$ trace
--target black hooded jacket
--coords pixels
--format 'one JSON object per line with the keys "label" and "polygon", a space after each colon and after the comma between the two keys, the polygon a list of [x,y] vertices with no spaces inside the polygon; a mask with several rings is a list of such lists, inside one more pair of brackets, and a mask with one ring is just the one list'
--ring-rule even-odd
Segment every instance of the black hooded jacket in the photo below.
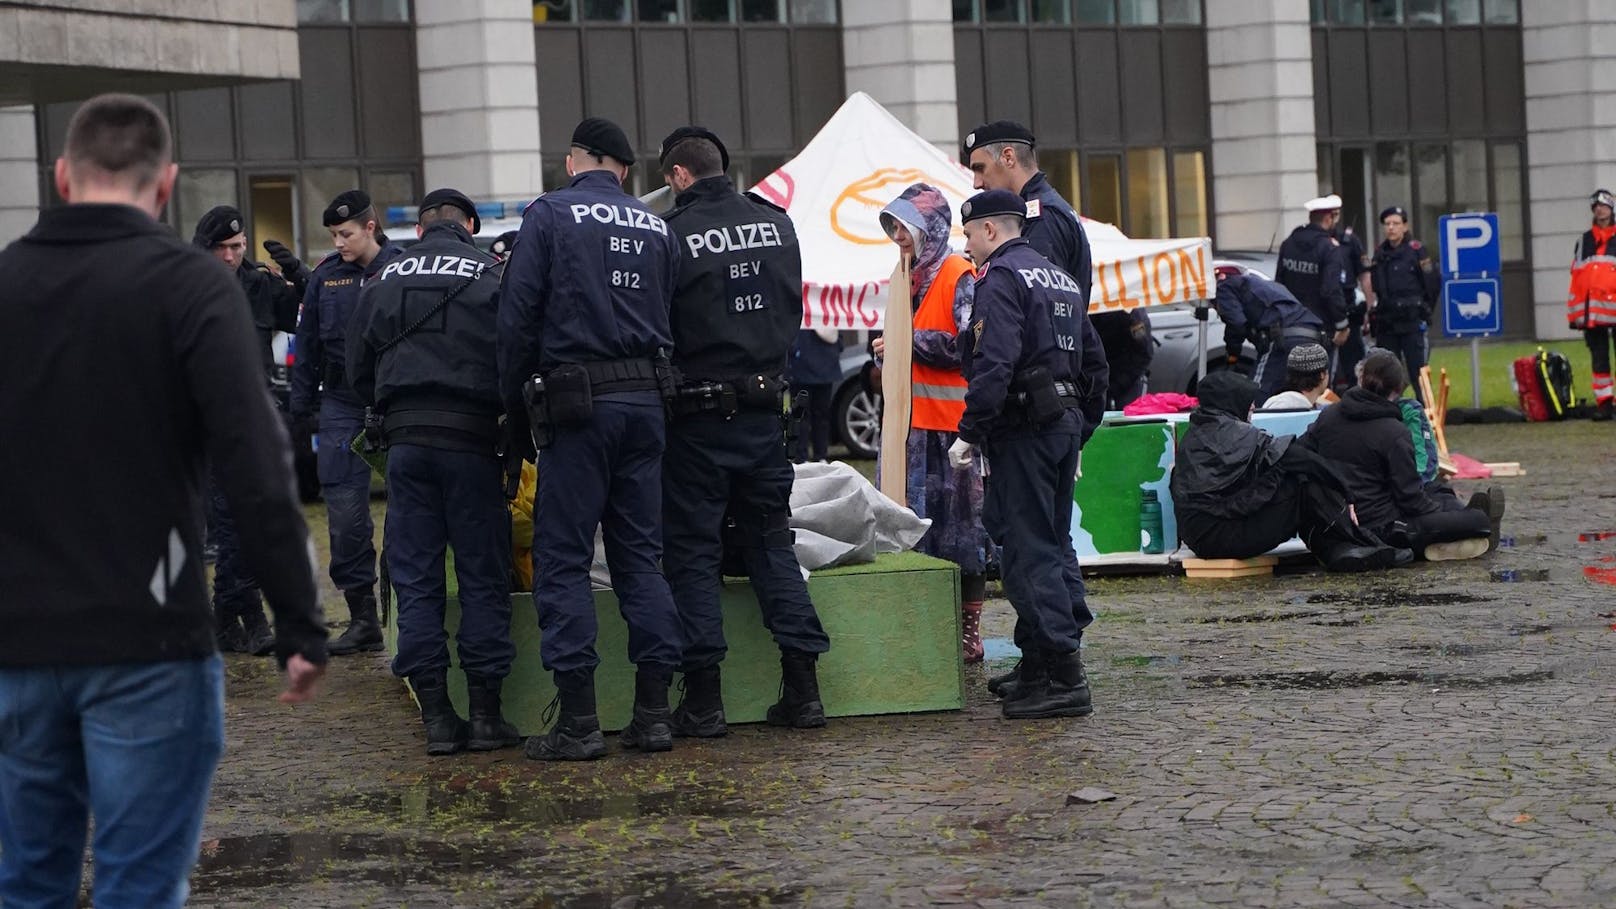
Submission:
{"label": "black hooded jacket", "polygon": [[1302,443],[1334,464],[1346,482],[1349,500],[1354,501],[1360,525],[1378,532],[1390,526],[1393,522],[1439,511],[1440,507],[1424,490],[1421,476],[1415,467],[1411,438],[1397,404],[1357,386],[1346,391],[1340,402],[1324,409],[1302,438]]}

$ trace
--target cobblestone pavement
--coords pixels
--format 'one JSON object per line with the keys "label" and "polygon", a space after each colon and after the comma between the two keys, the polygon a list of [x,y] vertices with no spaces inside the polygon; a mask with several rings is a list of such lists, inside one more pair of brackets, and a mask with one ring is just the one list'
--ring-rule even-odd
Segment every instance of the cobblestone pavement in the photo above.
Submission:
{"label": "cobblestone pavement", "polygon": [[[1096,579],[1090,591],[1099,619],[1085,647],[1098,710],[1090,719],[1019,723],[1002,721],[977,668],[968,671],[969,702],[963,713],[834,721],[829,729],[799,734],[747,726],[720,743],[681,744],[670,756],[623,755],[585,766],[528,763],[518,752],[427,760],[409,700],[378,658],[338,662],[320,704],[292,710],[273,703],[274,676],[262,661],[230,660],[229,751],[217,776],[193,906],[983,906],[1616,906],[1612,675],[1616,589],[1589,576],[1616,565],[1616,539],[1579,541],[1579,533],[1616,530],[1616,429],[1588,423],[1561,426],[1454,427],[1452,445],[1481,460],[1521,460],[1529,475],[1505,481],[1513,545],[1480,562],[1431,564],[1372,576],[1281,575],[1272,579],[1191,583],[1179,578]],[[1007,636],[1011,609],[1001,600],[988,605],[988,632]],[[1068,794],[1087,786],[1115,793],[1107,802],[1068,804]],[[1489,572],[1508,568],[1527,581],[1494,582]]]}

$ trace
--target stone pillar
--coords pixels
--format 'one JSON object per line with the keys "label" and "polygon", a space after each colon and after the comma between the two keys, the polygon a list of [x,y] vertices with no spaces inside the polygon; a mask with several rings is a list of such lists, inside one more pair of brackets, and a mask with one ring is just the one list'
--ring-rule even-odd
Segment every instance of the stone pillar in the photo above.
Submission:
{"label": "stone pillar", "polygon": [[0,108],[0,248],[25,233],[36,223],[39,213],[39,180],[34,109],[30,107]]}
{"label": "stone pillar", "polygon": [[1527,127],[1527,175],[1535,330],[1537,338],[1569,338],[1577,335],[1566,325],[1565,304],[1573,246],[1590,224],[1589,196],[1598,188],[1616,189],[1616,144],[1611,137],[1616,125],[1616,88],[1610,84],[1609,47],[1613,32],[1607,0],[1561,0],[1551,3],[1521,3],[1521,15]]}
{"label": "stone pillar", "polygon": [[860,0],[841,4],[845,83],[847,92],[862,91],[873,97],[909,128],[951,155],[957,155],[959,139],[952,11],[949,0]]}
{"label": "stone pillar", "polygon": [[1245,0],[1205,4],[1212,153],[1212,186],[1217,244],[1224,249],[1266,249],[1277,244],[1303,219],[1302,204],[1318,193],[1309,11],[1308,0]]}
{"label": "stone pillar", "polygon": [[425,192],[446,185],[460,190],[478,202],[533,198],[543,189],[539,142],[537,75],[531,1],[527,0],[416,0],[415,11]]}

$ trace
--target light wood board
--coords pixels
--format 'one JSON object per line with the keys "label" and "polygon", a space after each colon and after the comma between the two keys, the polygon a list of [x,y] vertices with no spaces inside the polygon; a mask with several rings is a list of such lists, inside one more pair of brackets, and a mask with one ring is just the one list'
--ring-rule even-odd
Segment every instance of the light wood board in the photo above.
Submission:
{"label": "light wood board", "polygon": [[897,504],[906,507],[907,460],[906,445],[912,410],[911,370],[913,347],[910,277],[911,259],[902,255],[890,282],[883,330],[884,354],[881,369],[881,384],[883,396],[879,490]]}

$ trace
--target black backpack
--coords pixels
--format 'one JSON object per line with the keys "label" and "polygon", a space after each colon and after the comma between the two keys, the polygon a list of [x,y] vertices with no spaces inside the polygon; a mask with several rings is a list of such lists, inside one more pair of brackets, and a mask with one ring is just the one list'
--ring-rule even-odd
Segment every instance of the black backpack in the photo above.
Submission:
{"label": "black backpack", "polygon": [[1536,354],[1535,372],[1540,384],[1549,420],[1563,420],[1576,405],[1572,368],[1568,358],[1557,352],[1540,350]]}

